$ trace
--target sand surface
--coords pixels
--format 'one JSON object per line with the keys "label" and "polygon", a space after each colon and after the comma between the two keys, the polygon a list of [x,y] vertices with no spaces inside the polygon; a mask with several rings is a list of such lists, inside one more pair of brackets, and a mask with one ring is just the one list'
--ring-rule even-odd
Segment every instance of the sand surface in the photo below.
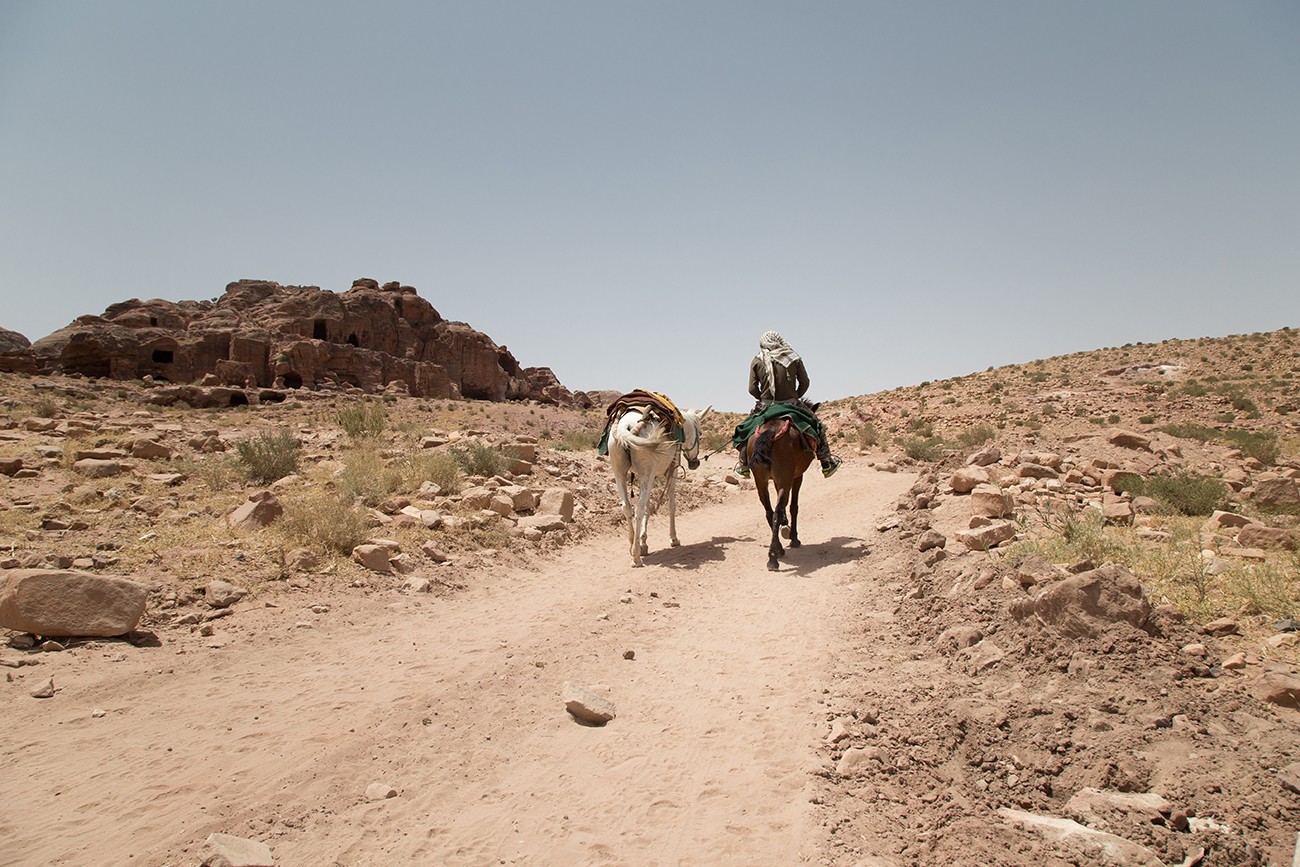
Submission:
{"label": "sand surface", "polygon": [[[808,477],[799,524],[804,547],[790,551],[779,574],[766,570],[767,528],[752,488],[679,516],[680,548],[667,548],[666,514],[653,517],[645,568],[631,568],[624,535],[614,528],[527,567],[490,567],[477,574],[466,589],[444,596],[314,591],[252,596],[206,638],[183,628],[159,630],[160,648],[92,640],[40,657],[41,665],[6,670],[26,688],[53,676],[56,696],[38,701],[14,684],[0,695],[0,865],[182,865],[199,863],[207,836],[216,831],[267,842],[279,865],[504,864],[753,865],[815,862],[819,837],[812,805],[833,659],[844,648],[847,610],[874,521],[916,478],[849,463],[832,480]],[[566,711],[561,695],[565,680],[584,684],[613,702],[618,716],[603,728],[580,724]],[[366,789],[376,783],[393,787],[396,797],[368,801]]]}

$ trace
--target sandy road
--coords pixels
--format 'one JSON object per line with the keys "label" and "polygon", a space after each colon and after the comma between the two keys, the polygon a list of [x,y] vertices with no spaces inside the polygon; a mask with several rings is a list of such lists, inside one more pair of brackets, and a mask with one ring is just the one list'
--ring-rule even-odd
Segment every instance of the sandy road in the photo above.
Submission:
{"label": "sandy road", "polygon": [[[831,480],[808,478],[800,522],[805,547],[790,552],[779,574],[766,571],[766,526],[752,490],[678,517],[681,548],[666,549],[666,518],[652,518],[647,566],[634,570],[618,532],[576,545],[534,570],[503,569],[476,576],[469,589],[444,599],[411,596],[337,597],[329,613],[314,614],[290,597],[277,608],[248,607],[210,641],[168,631],[161,649],[100,642],[46,657],[0,693],[0,864],[196,865],[206,835],[219,831],[269,842],[279,865],[504,864],[785,865],[813,859],[816,845],[808,804],[809,774],[825,730],[823,698],[830,656],[842,640],[840,619],[873,523],[914,480],[849,463]],[[611,698],[619,716],[604,728],[579,725],[564,710],[560,695],[565,680],[582,682]],[[60,692],[46,702],[28,698],[30,684],[52,674]],[[364,791],[374,782],[394,787],[398,797],[367,802]]]}

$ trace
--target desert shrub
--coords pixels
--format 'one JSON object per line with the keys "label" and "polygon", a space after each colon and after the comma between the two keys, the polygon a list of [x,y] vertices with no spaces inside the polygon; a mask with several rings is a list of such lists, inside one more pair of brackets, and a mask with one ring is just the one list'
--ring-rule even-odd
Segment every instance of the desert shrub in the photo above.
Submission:
{"label": "desert shrub", "polygon": [[[563,433],[552,447],[557,450],[564,451],[582,451],[594,449],[598,446],[601,436],[600,432],[588,430],[571,430]],[[729,440],[729,436],[723,431],[714,431],[702,436],[702,443],[705,437],[711,437],[715,440]]]}
{"label": "desert shrub", "polygon": [[444,495],[459,492],[462,479],[460,468],[453,456],[442,450],[434,451],[415,449],[392,462],[381,477],[385,487],[390,491],[412,492],[418,490],[426,481],[435,484]]}
{"label": "desert shrub", "polygon": [[234,456],[226,454],[215,454],[196,460],[182,460],[173,463],[176,470],[188,476],[197,477],[211,490],[216,492],[223,491],[242,481],[245,475],[241,462]]}
{"label": "desert shrub", "polygon": [[908,425],[908,430],[914,435],[925,439],[934,438],[933,424],[919,417],[911,420]]}
{"label": "desert shrub", "polygon": [[958,433],[957,437],[962,446],[968,448],[982,445],[996,437],[996,431],[990,425],[981,423],[965,429]]}
{"label": "desert shrub", "polygon": [[1219,479],[1198,474],[1189,470],[1181,470],[1173,474],[1143,477],[1127,474],[1122,475],[1115,480],[1112,487],[1136,495],[1145,495],[1153,499],[1164,511],[1189,516],[1207,516],[1222,505],[1229,497],[1229,487]]}
{"label": "desert shrub", "polygon": [[1157,429],[1176,438],[1193,439],[1203,443],[1216,439],[1219,434],[1217,430],[1200,424],[1187,422],[1165,424]]}
{"label": "desert shrub", "polygon": [[354,547],[365,542],[368,532],[363,513],[353,506],[351,499],[337,494],[318,493],[306,497],[285,502],[284,532],[304,545],[347,556]]}
{"label": "desert shrub", "polygon": [[238,460],[243,465],[250,480],[261,483],[271,483],[296,472],[301,462],[301,446],[295,434],[287,428],[278,428],[273,431],[265,431],[252,438],[239,442],[236,447]]}
{"label": "desert shrub", "polygon": [[1232,404],[1233,408],[1239,411],[1250,413],[1254,413],[1258,412],[1258,406],[1250,399],[1244,396],[1240,396],[1233,399]]}
{"label": "desert shrub", "polygon": [[452,446],[447,449],[458,466],[466,475],[491,477],[503,473],[508,466],[508,459],[503,453],[476,440],[468,440],[465,446]]}
{"label": "desert shrub", "polygon": [[359,439],[378,436],[387,426],[387,417],[383,406],[379,404],[371,406],[364,402],[358,401],[350,404],[339,410],[335,420],[350,438]]}
{"label": "desert shrub", "polygon": [[348,452],[344,459],[344,467],[334,477],[334,485],[339,494],[349,502],[358,499],[370,505],[375,505],[382,499],[385,492],[381,486],[381,478],[384,468],[384,463],[374,448],[359,448]]}
{"label": "desert shrub", "polygon": [[1056,415],[1058,411],[1055,405],[1050,403],[1045,403],[1041,410],[1041,414],[1046,417],[1050,417]]}
{"label": "desert shrub", "polygon": [[1209,392],[1197,379],[1189,379],[1182,385],[1182,391],[1189,396],[1203,396]]}
{"label": "desert shrub", "polygon": [[1116,424],[1120,423],[1121,419],[1120,415],[1112,414],[1107,419],[1108,424]]}
{"label": "desert shrub", "polygon": [[1149,425],[1154,424],[1157,419],[1153,416],[1149,415],[1145,415],[1138,418],[1140,424]]}
{"label": "desert shrub", "polygon": [[[704,431],[701,438],[701,448],[703,452],[710,454],[730,449],[733,435],[732,430],[720,428]],[[591,445],[585,448],[596,448],[600,436],[591,431]]]}
{"label": "desert shrub", "polygon": [[857,429],[857,441],[859,446],[864,449],[874,448],[880,442],[880,435],[875,425],[871,422],[865,422]]}
{"label": "desert shrub", "polygon": [[1226,442],[1233,444],[1249,457],[1253,457],[1267,465],[1273,465],[1278,457],[1280,451],[1276,434],[1271,431],[1260,431],[1226,430],[1219,433]]}
{"label": "desert shrub", "polygon": [[47,396],[42,396],[34,402],[32,411],[35,416],[42,418],[53,418],[60,410],[59,405],[51,398]]}
{"label": "desert shrub", "polygon": [[1034,532],[1030,533],[1027,541],[1015,543],[1008,550],[1007,559],[1022,558],[1025,554],[1035,553],[1053,562],[1072,563],[1090,560],[1095,564],[1110,562],[1124,563],[1130,556],[1130,549],[1124,545],[1122,539],[1107,532],[1101,514],[1093,509],[1077,512],[1072,509],[1040,508],[1037,512]]}
{"label": "desert shrub", "polygon": [[933,437],[924,439],[913,436],[906,436],[898,438],[898,444],[907,455],[914,460],[926,462],[935,462],[941,458],[944,444],[941,438]]}

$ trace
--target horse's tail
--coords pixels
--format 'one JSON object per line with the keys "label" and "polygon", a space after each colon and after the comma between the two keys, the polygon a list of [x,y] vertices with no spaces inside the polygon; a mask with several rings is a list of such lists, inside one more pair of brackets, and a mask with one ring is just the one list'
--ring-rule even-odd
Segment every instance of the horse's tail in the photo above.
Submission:
{"label": "horse's tail", "polygon": [[772,447],[776,437],[776,431],[770,428],[761,432],[754,441],[753,452],[750,463],[760,465],[768,469],[772,468]]}

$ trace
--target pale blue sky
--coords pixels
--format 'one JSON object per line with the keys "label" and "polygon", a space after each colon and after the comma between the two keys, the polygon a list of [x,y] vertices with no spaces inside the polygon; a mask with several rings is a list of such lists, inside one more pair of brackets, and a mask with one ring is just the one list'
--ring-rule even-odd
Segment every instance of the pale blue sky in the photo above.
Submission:
{"label": "pale blue sky", "polygon": [[682,405],[747,410],[746,370],[763,330],[779,329],[807,360],[814,399],[831,399],[1103,346],[1300,327],[1300,4],[1293,2],[514,2],[0,2],[0,325],[36,339],[125,298],[214,299],[232,279],[257,278],[345,291],[358,276],[413,284],[446,318],[467,322],[508,347],[524,366],[550,366],[571,389],[662,390]]}

